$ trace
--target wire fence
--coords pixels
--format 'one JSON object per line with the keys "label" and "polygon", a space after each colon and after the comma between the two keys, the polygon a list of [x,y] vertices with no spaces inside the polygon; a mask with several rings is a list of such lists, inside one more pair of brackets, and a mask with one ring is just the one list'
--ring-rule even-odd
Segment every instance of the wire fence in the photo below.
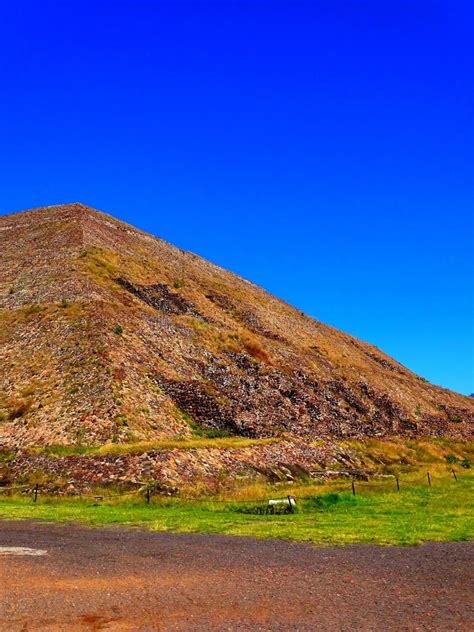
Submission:
{"label": "wire fence", "polygon": [[0,493],[9,492],[16,490],[20,490],[23,489],[23,490],[27,489],[31,489],[31,485],[18,485],[20,486],[1,487],[0,485]]}
{"label": "wire fence", "polygon": [[[127,498],[141,498],[146,504],[150,504],[154,496],[158,497],[161,507],[181,501],[189,503],[204,504],[208,506],[248,507],[259,510],[255,513],[278,513],[282,510],[287,513],[293,513],[296,502],[314,500],[322,495],[315,492],[305,496],[298,493],[297,497],[289,495],[282,499],[272,499],[266,498],[249,499],[218,498],[214,496],[198,497],[176,495],[172,496],[164,496],[158,492],[155,485],[149,482],[142,482],[136,490],[114,492],[110,489],[99,494],[87,493],[71,494],[68,498],[92,501],[95,505]],[[440,483],[457,483],[461,480],[465,480],[466,475],[473,479],[466,473],[462,473],[452,468],[447,476],[438,476],[429,471],[421,477],[414,479],[393,475],[377,481],[371,480],[349,479],[346,484],[338,483],[332,493],[350,492],[353,497],[364,495],[370,496],[370,492],[391,493],[395,492],[399,493],[410,487],[424,485],[429,488]],[[39,496],[51,499],[58,497],[48,493],[48,487],[36,483],[11,486],[0,486],[0,495],[14,495],[18,492],[26,498],[36,503]],[[394,501],[377,501],[377,505],[385,502],[390,503]]]}

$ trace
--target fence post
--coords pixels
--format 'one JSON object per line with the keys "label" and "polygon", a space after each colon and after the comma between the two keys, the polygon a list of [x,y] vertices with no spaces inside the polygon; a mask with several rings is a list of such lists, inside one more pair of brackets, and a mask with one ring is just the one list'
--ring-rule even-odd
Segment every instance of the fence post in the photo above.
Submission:
{"label": "fence post", "polygon": [[150,504],[150,489],[151,488],[147,487],[146,492],[146,500],[147,504]]}
{"label": "fence post", "polygon": [[455,481],[457,481],[457,478],[454,468],[452,468],[452,473],[454,477]]}
{"label": "fence post", "polygon": [[34,503],[38,502],[37,501],[39,485],[37,484],[36,483],[34,490]]}
{"label": "fence post", "polygon": [[399,479],[400,478],[396,477],[396,481],[397,489],[398,493],[400,490],[400,486]]}
{"label": "fence post", "polygon": [[356,495],[355,486],[354,480],[352,480],[352,493],[354,497]]}
{"label": "fence post", "polygon": [[428,483],[430,487],[431,485],[431,479],[430,474],[431,473],[427,472]]}
{"label": "fence post", "polygon": [[291,496],[289,495],[286,497],[288,498],[289,508],[290,513],[291,513],[295,512],[293,511],[293,507],[291,501]]}

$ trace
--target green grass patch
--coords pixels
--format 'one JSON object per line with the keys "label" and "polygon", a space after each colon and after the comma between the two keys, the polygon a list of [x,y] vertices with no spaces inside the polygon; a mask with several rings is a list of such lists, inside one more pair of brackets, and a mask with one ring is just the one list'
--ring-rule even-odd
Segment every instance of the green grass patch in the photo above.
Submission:
{"label": "green grass patch", "polygon": [[307,487],[303,499],[304,486],[299,487],[300,498],[296,492],[297,510],[294,514],[263,515],[250,511],[255,506],[265,507],[268,499],[276,494],[284,497],[288,489],[279,488],[279,492],[269,488],[266,495],[259,499],[246,500],[214,498],[196,500],[154,497],[148,506],[141,495],[97,502],[92,499],[64,499],[40,497],[35,505],[30,497],[0,498],[0,519],[37,519],[49,521],[77,521],[92,526],[118,525],[137,526],[156,531],[191,532],[284,539],[328,545],[342,545],[356,543],[375,543],[383,545],[411,545],[429,541],[462,541],[474,538],[472,494],[474,485],[471,475],[462,475],[456,483],[454,479],[438,480],[430,487],[425,483],[407,485],[398,493],[392,484],[379,485],[382,489],[374,490],[362,483],[356,485],[356,496],[352,495],[347,481],[317,487],[313,484]]}

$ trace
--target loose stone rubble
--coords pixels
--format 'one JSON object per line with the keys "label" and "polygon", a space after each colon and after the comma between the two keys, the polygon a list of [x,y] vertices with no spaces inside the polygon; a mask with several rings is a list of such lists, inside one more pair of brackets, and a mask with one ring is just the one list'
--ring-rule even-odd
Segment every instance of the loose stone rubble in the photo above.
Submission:
{"label": "loose stone rubble", "polygon": [[315,447],[292,441],[283,441],[274,443],[243,448],[175,449],[126,454],[115,456],[85,455],[56,456],[19,451],[0,472],[1,483],[7,487],[9,483],[35,480],[35,475],[40,475],[42,491],[69,494],[90,492],[93,488],[114,486],[123,489],[133,489],[150,481],[155,483],[159,491],[174,494],[198,485],[207,492],[217,491],[220,487],[257,479],[275,483],[328,476],[328,466],[340,465],[332,474],[340,475],[341,471],[356,477],[364,476],[351,452],[329,443]]}

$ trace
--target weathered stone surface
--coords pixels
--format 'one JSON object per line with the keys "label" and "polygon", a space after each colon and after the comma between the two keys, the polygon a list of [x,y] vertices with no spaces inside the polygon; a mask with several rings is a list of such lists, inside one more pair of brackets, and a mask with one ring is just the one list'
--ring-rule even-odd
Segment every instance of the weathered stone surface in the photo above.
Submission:
{"label": "weathered stone surface", "polygon": [[79,455],[60,457],[19,451],[0,472],[0,485],[29,480],[36,474],[40,474],[42,489],[61,493],[76,493],[89,491],[96,487],[111,486],[133,489],[147,481],[154,481],[161,491],[177,493],[200,482],[207,491],[214,491],[219,485],[258,478],[271,482],[288,481],[321,476],[321,467],[325,467],[329,462],[339,462],[344,469],[355,465],[349,453],[332,444],[315,447],[300,442],[282,441],[277,443],[240,448],[178,449],[163,450],[117,456]]}
{"label": "weathered stone surface", "polygon": [[206,261],[81,204],[69,204],[0,217],[0,447],[19,448],[36,445],[118,443],[174,437],[212,430],[250,437],[289,437],[307,442],[315,439],[379,437],[392,435],[472,437],[474,400],[432,385],[373,347],[312,319],[246,281]]}

